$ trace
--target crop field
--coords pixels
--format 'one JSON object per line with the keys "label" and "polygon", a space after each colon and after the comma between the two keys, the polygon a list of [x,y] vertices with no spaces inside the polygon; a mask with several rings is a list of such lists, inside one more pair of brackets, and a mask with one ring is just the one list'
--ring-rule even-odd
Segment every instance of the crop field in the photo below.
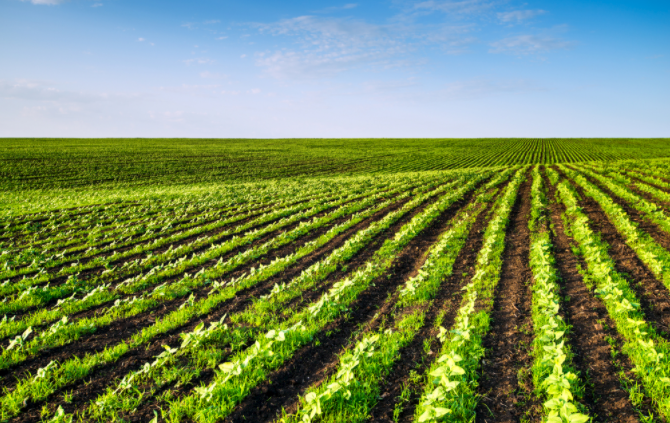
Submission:
{"label": "crop field", "polygon": [[0,142],[0,422],[567,422],[670,422],[670,140],[578,140],[6,140]]}

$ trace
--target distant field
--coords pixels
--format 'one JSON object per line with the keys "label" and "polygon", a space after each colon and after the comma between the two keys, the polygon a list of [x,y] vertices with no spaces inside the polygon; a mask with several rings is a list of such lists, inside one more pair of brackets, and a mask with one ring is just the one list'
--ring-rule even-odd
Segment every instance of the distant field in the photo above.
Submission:
{"label": "distant field", "polygon": [[4,140],[2,144],[2,191],[0,202],[0,422],[285,422],[667,422],[670,418],[670,164],[668,140],[246,140]]}
{"label": "distant field", "polygon": [[241,140],[171,139],[2,139],[0,143],[0,189],[65,188],[104,184],[130,186],[160,184],[247,181],[298,176],[330,176],[346,174],[387,173],[533,164],[570,163],[597,160],[613,160],[670,157],[670,139],[569,139],[565,140],[495,139],[438,139],[402,140],[376,139],[345,140]]}

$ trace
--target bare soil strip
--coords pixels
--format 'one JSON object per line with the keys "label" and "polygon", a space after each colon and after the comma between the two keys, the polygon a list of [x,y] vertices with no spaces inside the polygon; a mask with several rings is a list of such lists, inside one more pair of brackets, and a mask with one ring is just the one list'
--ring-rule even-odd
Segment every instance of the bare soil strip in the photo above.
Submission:
{"label": "bare soil strip", "polygon": [[585,382],[586,388],[584,401],[596,423],[616,421],[624,423],[639,422],[638,416],[627,394],[622,388],[617,374],[618,368],[622,368],[632,378],[632,365],[625,355],[619,353],[614,359],[607,337],[621,344],[621,340],[610,319],[603,303],[594,297],[593,293],[588,289],[577,269],[578,265],[585,266],[573,253],[570,245],[573,241],[566,235],[561,217],[564,208],[561,203],[556,201],[555,190],[545,177],[545,183],[549,190],[551,224],[553,225],[552,239],[560,281],[561,294],[567,299],[561,307],[567,322],[573,327],[568,338],[574,354],[573,362]]}
{"label": "bare soil strip", "polygon": [[527,374],[532,364],[531,350],[533,335],[531,312],[532,299],[531,284],[532,274],[529,264],[530,232],[528,228],[528,221],[530,214],[530,195],[532,180],[529,174],[520,187],[516,202],[511,214],[506,236],[501,275],[496,291],[493,310],[491,314],[491,329],[482,342],[487,351],[482,363],[482,376],[479,381],[479,390],[481,400],[476,410],[476,422],[517,422],[524,418],[528,421],[538,421],[538,404],[532,391],[532,383],[528,377],[519,378],[519,374]]}
{"label": "bare soil strip", "polygon": [[[436,337],[438,333],[433,324],[439,313],[444,312],[442,326],[446,328],[452,327],[463,293],[460,288],[468,283],[473,275],[477,255],[483,243],[483,234],[490,219],[489,212],[496,201],[497,197],[486,205],[475,221],[465,244],[457,256],[451,275],[442,284],[431,307],[426,314],[424,326],[409,345],[400,351],[400,357],[381,385],[379,402],[370,412],[370,422],[381,423],[392,423],[395,408],[404,387],[408,384],[413,384],[409,400],[406,404],[402,404],[402,411],[399,416],[398,422],[412,422],[415,409],[420,398],[420,384],[414,383],[411,379],[412,372],[421,376],[437,357],[440,345]],[[425,340],[431,341],[429,352],[424,351]]]}
{"label": "bare soil strip", "polygon": [[631,287],[641,301],[641,310],[644,314],[647,321],[656,328],[660,335],[666,339],[670,339],[670,294],[663,284],[656,279],[651,271],[644,265],[636,254],[625,242],[623,238],[609,220],[596,201],[586,195],[576,183],[572,182],[582,198],[581,204],[583,212],[588,216],[591,228],[596,232],[600,233],[601,238],[609,245],[608,251],[615,263],[615,267],[617,271],[626,275]]}
{"label": "bare soil strip", "polygon": [[312,344],[301,349],[280,369],[272,373],[266,382],[257,386],[238,406],[224,422],[271,422],[285,409],[289,414],[297,409],[299,395],[303,394],[308,387],[320,384],[336,369],[341,351],[350,347],[361,334],[374,328],[383,319],[389,316],[396,298],[395,293],[398,286],[417,273],[426,258],[426,253],[445,229],[450,221],[464,205],[472,200],[474,189],[468,193],[464,199],[455,203],[433,221],[431,225],[409,243],[395,261],[388,273],[377,279],[359,297],[352,305],[350,313],[334,322],[320,334]]}
{"label": "bare soil strip", "polygon": [[[133,349],[117,362],[99,368],[89,377],[55,393],[45,400],[56,410],[61,405],[66,412],[82,411],[93,400],[113,381],[123,378],[126,374],[139,368],[163,351],[163,345],[176,346],[181,342],[179,334],[193,330],[201,322],[208,324],[218,320],[225,314],[232,314],[243,310],[251,304],[253,299],[270,291],[275,284],[288,281],[345,243],[348,238],[373,222],[382,218],[387,213],[402,206],[405,201],[400,201],[380,211],[351,228],[280,274],[273,277],[258,285],[242,291],[234,298],[222,304],[214,311],[205,317],[191,322],[185,326],[177,328],[155,339],[151,344]],[[11,421],[17,422],[32,422],[39,414],[42,402],[29,405],[24,412]],[[133,416],[131,421],[145,421],[153,418],[153,411],[159,408],[152,403],[141,406]],[[396,229],[437,199],[433,197],[411,212],[392,227]],[[208,370],[190,384],[179,389],[186,392],[214,375]],[[102,339],[97,343],[99,348],[130,337],[138,328],[116,337],[114,341]],[[72,401],[65,403],[62,397],[62,392],[72,392]],[[154,316],[146,316],[137,320],[141,322],[144,318],[154,321]],[[42,365],[53,357],[47,354]],[[380,236],[382,241],[393,231]],[[63,353],[58,356],[67,357]],[[160,314],[166,314],[163,309]],[[258,261],[252,265],[257,266]]]}

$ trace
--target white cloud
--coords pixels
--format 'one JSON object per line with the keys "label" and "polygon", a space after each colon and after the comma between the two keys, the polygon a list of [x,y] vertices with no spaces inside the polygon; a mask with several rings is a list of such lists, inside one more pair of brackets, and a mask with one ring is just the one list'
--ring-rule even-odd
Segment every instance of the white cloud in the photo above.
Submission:
{"label": "white cloud", "polygon": [[137,41],[139,42],[143,42],[146,41],[145,38],[140,37]]}
{"label": "white cloud", "polygon": [[255,94],[259,94],[261,93],[261,89],[257,88],[253,88],[255,89],[252,89],[248,91],[247,92],[247,93],[257,95]]}
{"label": "white cloud", "polygon": [[547,52],[552,50],[567,49],[574,46],[574,42],[551,37],[544,37],[533,35],[521,35],[506,38],[492,43],[489,52],[494,53],[507,53],[519,55],[523,55]]}
{"label": "white cloud", "polygon": [[223,40],[228,38],[228,36],[221,36],[216,38],[218,40]]}
{"label": "white cloud", "polygon": [[541,15],[547,12],[543,10],[516,10],[518,11],[505,12],[497,13],[497,16],[500,21],[504,23],[518,23],[536,16]]}
{"label": "white cloud", "polygon": [[103,5],[103,3],[94,3],[91,7],[95,8],[100,7],[104,6]]}
{"label": "white cloud", "polygon": [[37,5],[57,5],[62,3],[66,1],[64,0],[21,0],[24,1],[30,1],[30,3]]}
{"label": "white cloud", "polygon": [[216,24],[220,23],[220,20],[207,20],[202,23],[206,25]]}

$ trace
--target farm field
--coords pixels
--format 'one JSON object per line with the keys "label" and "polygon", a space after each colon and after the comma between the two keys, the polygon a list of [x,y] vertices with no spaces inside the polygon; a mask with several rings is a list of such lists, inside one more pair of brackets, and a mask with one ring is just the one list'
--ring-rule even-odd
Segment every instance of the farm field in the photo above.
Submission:
{"label": "farm field", "polygon": [[670,144],[665,139],[436,140],[7,140],[0,143],[0,258],[0,421],[7,422],[610,422],[667,422],[670,418]]}

